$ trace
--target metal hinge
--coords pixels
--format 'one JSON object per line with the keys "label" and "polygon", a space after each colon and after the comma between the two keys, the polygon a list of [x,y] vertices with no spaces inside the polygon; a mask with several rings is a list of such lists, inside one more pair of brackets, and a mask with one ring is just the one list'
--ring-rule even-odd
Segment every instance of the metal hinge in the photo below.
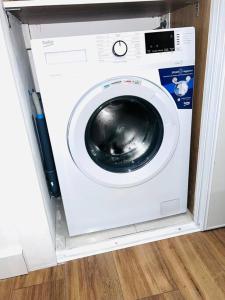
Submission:
{"label": "metal hinge", "polygon": [[[8,9],[4,9],[7,19],[9,28],[11,28],[10,17],[10,12],[16,11],[20,11],[22,9],[20,8],[6,8]],[[18,16],[17,18],[19,19]]]}
{"label": "metal hinge", "polygon": [[169,23],[168,18],[167,16],[162,16],[160,19],[160,26],[154,29],[163,29],[168,28]]}
{"label": "metal hinge", "polygon": [[167,21],[168,20],[165,19],[161,20],[160,25],[160,29],[164,29],[167,28]]}
{"label": "metal hinge", "polygon": [[5,11],[6,17],[8,24],[9,30],[11,27],[10,18],[9,13],[6,9]]}
{"label": "metal hinge", "polygon": [[198,0],[194,2],[196,13],[196,17],[199,17],[200,13],[200,1]]}

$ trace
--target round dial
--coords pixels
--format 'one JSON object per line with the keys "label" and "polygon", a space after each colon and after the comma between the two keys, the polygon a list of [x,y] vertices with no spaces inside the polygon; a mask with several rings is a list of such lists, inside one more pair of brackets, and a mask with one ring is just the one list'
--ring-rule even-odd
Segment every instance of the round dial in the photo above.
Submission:
{"label": "round dial", "polygon": [[119,40],[115,42],[113,46],[113,49],[112,50],[114,55],[120,57],[124,56],[127,53],[128,49],[127,45],[124,41],[120,40]]}

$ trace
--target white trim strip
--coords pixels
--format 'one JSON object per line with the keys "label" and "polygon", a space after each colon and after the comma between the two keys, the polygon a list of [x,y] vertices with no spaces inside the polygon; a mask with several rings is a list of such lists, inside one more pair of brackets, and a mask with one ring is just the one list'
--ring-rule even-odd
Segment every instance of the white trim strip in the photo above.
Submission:
{"label": "white trim strip", "polygon": [[173,226],[161,229],[155,230],[136,233],[103,241],[93,244],[70,249],[59,250],[56,252],[57,258],[57,263],[62,263],[67,261],[90,256],[98,254],[117,250],[152,242],[169,238],[183,235],[200,231],[200,228],[193,222],[184,225],[178,226]]}

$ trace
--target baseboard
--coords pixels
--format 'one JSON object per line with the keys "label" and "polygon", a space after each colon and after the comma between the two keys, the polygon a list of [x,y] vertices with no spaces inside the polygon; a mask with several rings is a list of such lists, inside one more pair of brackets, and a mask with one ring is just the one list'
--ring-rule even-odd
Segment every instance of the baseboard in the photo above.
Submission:
{"label": "baseboard", "polygon": [[100,242],[71,249],[66,249],[56,251],[57,258],[57,262],[61,263],[75,259],[112,251],[125,248],[147,243],[155,241],[169,238],[186,234],[200,231],[200,228],[192,221],[190,223],[178,226],[172,226],[167,228],[163,228],[156,230],[145,231],[119,237],[113,238],[109,240]]}
{"label": "baseboard", "polygon": [[0,279],[4,279],[21,275],[29,273],[28,272],[27,268],[23,254],[22,248],[18,246],[14,246],[16,247],[11,247],[0,251]]}

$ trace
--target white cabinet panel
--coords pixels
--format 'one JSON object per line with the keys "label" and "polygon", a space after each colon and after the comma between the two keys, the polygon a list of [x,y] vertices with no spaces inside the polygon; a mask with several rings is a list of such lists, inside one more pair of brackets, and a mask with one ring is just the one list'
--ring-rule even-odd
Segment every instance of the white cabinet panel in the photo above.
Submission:
{"label": "white cabinet panel", "polygon": [[[40,162],[38,151],[34,146],[35,135],[32,136],[32,117],[28,107],[29,102],[25,98],[30,96],[28,92],[29,77],[24,59],[17,50],[14,53],[15,45],[22,48],[22,39],[19,38],[20,30],[9,28],[7,19],[0,1],[0,64],[1,68],[0,73],[0,91],[1,107],[0,130],[1,141],[0,154],[0,176],[1,180],[0,215],[0,249],[1,253],[0,270],[1,268],[1,262],[4,263],[8,256],[8,252],[19,246],[22,250],[29,270],[56,264],[56,258],[54,246],[54,242],[52,238],[48,221],[43,203],[43,199],[46,195],[44,183],[39,181],[36,172],[37,166]],[[18,262],[18,256],[13,254],[14,259]],[[26,116],[26,122],[24,122],[24,116]],[[22,102],[24,108],[21,110]],[[23,104],[26,100],[27,105]],[[12,41],[14,41],[14,48],[12,42]],[[26,80],[27,84],[23,84]],[[41,169],[39,165],[39,173]]]}
{"label": "white cabinet panel", "polygon": [[[208,214],[207,225],[207,229],[221,226],[225,226],[225,90],[224,88],[223,98],[223,102],[221,107],[218,136],[217,140],[215,160],[213,172],[212,185],[209,205]],[[225,81],[224,86],[225,88]]]}

